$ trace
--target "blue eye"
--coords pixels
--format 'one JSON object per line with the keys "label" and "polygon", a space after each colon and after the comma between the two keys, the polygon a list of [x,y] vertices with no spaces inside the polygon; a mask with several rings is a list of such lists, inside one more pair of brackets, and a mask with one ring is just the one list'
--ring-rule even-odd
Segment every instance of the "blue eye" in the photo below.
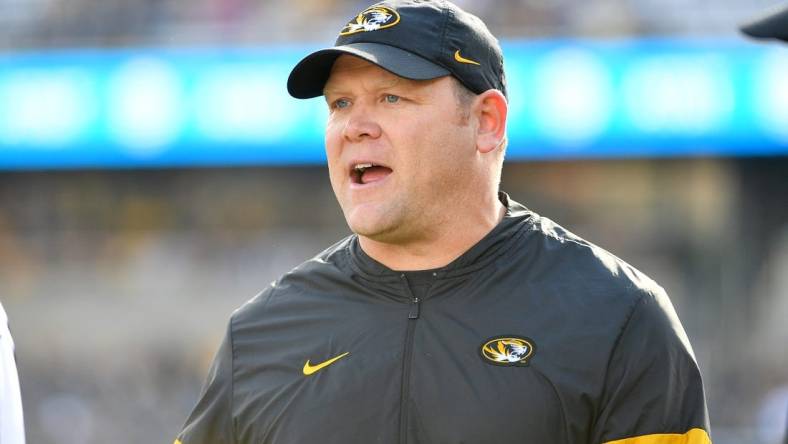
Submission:
{"label": "blue eye", "polygon": [[385,97],[386,102],[389,103],[397,103],[400,99],[400,97],[392,94],[387,94]]}
{"label": "blue eye", "polygon": [[346,99],[339,99],[333,102],[333,107],[338,109],[342,109],[347,107],[350,105],[350,101]]}

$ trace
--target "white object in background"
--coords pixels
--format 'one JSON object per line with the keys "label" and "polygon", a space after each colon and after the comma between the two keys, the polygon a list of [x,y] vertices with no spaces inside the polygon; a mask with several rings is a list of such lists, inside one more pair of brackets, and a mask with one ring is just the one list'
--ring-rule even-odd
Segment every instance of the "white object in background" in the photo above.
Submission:
{"label": "white object in background", "polygon": [[20,388],[14,354],[14,344],[8,326],[7,314],[0,303],[0,444],[25,444],[25,437]]}

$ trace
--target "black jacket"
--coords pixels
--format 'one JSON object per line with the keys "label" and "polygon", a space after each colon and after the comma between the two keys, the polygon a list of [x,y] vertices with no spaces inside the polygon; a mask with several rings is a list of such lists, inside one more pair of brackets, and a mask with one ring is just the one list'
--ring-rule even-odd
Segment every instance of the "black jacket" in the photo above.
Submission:
{"label": "black jacket", "polygon": [[360,249],[356,235],[347,238],[283,276],[233,314],[200,399],[178,439],[182,444],[409,443],[413,444],[498,443],[649,443],[662,434],[660,443],[709,444],[707,414],[701,377],[689,343],[666,293],[656,283],[616,257],[501,195],[508,209],[505,218],[484,239],[446,267],[421,273],[398,273],[376,262]]}

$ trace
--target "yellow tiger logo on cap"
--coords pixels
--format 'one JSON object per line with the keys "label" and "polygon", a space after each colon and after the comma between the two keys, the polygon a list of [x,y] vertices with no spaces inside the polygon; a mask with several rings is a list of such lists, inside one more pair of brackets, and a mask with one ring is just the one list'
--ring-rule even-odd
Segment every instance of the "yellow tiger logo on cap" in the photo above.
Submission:
{"label": "yellow tiger logo on cap", "polygon": [[485,361],[496,365],[509,366],[522,366],[527,365],[529,358],[533,355],[534,349],[533,342],[526,338],[509,336],[511,337],[496,337],[489,340],[481,347],[481,353],[482,357]]}
{"label": "yellow tiger logo on cap", "polygon": [[394,26],[399,23],[400,17],[396,10],[383,6],[372,6],[359,14],[352,20],[340,31],[340,36],[348,35],[363,32],[373,31],[388,28]]}

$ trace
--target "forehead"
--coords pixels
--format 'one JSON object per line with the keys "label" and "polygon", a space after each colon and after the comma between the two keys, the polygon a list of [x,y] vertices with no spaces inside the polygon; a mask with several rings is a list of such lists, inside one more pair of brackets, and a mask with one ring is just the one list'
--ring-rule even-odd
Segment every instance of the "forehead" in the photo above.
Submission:
{"label": "forehead", "polygon": [[399,84],[416,83],[398,76],[367,61],[357,57],[349,55],[340,55],[333,65],[326,83],[325,88],[330,89],[334,86],[340,85],[349,82],[355,82],[362,80],[369,82],[373,82],[380,86],[391,86]]}
{"label": "forehead", "polygon": [[346,72],[350,72],[350,73],[361,70],[381,71],[383,73],[394,76],[395,75],[362,58],[351,55],[343,54],[336,59],[331,70],[331,74]]}

